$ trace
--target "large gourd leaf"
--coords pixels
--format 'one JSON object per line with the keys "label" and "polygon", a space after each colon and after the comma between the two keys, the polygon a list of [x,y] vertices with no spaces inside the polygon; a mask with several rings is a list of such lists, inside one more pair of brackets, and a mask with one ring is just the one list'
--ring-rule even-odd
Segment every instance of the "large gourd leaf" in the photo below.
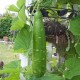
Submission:
{"label": "large gourd leaf", "polygon": [[67,60],[66,60],[65,64],[66,70],[64,72],[64,76],[69,79],[73,78],[75,76],[80,75],[80,58],[71,58]]}
{"label": "large gourd leaf", "polygon": [[12,5],[9,6],[8,10],[18,12],[19,10],[16,6],[12,4]]}
{"label": "large gourd leaf", "polygon": [[24,27],[24,23],[17,17],[13,19],[12,23],[11,30],[19,30]]}
{"label": "large gourd leaf", "polygon": [[80,35],[80,16],[75,17],[77,18],[73,18],[70,22],[70,29],[69,30],[75,35]]}
{"label": "large gourd leaf", "polygon": [[25,23],[26,23],[26,19],[25,10],[25,6],[24,4],[18,13],[18,16],[21,21]]}
{"label": "large gourd leaf", "polygon": [[26,23],[25,26],[21,29],[20,33],[19,31],[16,37],[14,46],[14,50],[18,52],[22,52],[22,53],[31,51],[32,47],[32,43],[31,45],[32,41],[32,31],[30,29],[30,25],[29,27]]}

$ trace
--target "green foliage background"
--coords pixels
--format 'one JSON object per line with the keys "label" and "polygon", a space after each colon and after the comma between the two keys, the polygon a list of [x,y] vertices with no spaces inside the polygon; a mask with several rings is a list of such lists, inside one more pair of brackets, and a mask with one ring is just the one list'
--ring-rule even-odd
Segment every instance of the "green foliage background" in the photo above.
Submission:
{"label": "green foliage background", "polygon": [[8,14],[6,14],[0,18],[0,38],[2,38],[4,36],[10,36],[10,30],[12,19],[12,17]]}
{"label": "green foliage background", "polygon": [[[27,80],[79,80],[80,78],[80,21],[79,23],[80,19],[80,12],[77,17],[73,18],[71,18],[69,22],[70,22],[70,28],[67,30],[71,32],[74,38],[74,44],[70,44],[71,46],[70,50],[68,52],[64,51],[64,53],[67,53],[67,57],[64,64],[60,66],[59,67],[56,72],[52,73],[45,73],[42,77],[38,78],[35,77],[34,74],[30,73],[31,71],[30,67],[29,69],[28,67],[26,71],[25,69],[24,72],[22,73],[24,73]],[[18,30],[18,33],[15,39],[15,43],[14,47],[16,51],[23,52],[25,53],[23,54],[29,54],[30,50],[32,53],[32,44],[31,46],[32,42],[31,43],[32,39],[32,25],[29,26],[26,22],[27,21],[29,21],[30,19],[27,18],[25,12],[26,8],[25,10],[25,1],[27,0],[18,0],[17,3],[17,8],[15,5],[11,5],[8,9],[12,11],[14,11],[18,13],[18,16],[14,19],[12,23],[11,30]],[[48,8],[49,6],[49,8],[54,6],[53,4],[54,2],[56,6],[58,5],[69,4],[72,6],[73,4],[77,4],[80,5],[80,0],[57,0],[57,2],[54,0],[42,0],[41,6],[42,5],[44,5],[45,3],[44,9],[46,5]],[[56,8],[58,11],[59,7],[57,7]],[[30,71],[28,74],[27,70]],[[12,77],[8,77],[11,79],[12,80]],[[39,0],[37,0],[36,0],[33,2],[38,1]],[[7,72],[5,69],[5,73]],[[39,2],[35,3],[37,4]],[[36,9],[35,6],[34,8]],[[25,26],[26,23],[26,28]],[[28,77],[26,76],[29,75]],[[52,10],[54,10],[53,8]],[[31,15],[30,17],[32,17]],[[61,8],[61,5],[60,7]],[[31,20],[32,21],[32,18]]]}

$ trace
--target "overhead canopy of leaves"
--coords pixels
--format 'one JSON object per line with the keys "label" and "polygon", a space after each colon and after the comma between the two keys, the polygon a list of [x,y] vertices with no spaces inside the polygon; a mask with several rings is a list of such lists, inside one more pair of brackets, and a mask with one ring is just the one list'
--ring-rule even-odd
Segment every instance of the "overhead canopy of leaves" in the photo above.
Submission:
{"label": "overhead canopy of leaves", "polygon": [[75,76],[80,75],[80,58],[69,58],[67,61],[66,59],[65,66],[67,70],[64,71],[64,74],[67,79],[70,79]]}
{"label": "overhead canopy of leaves", "polygon": [[69,29],[73,34],[74,35],[80,35],[80,16],[76,16],[78,17],[72,19],[70,22],[70,29]]}
{"label": "overhead canopy of leaves", "polygon": [[18,33],[15,39],[14,50],[21,53],[22,51],[22,53],[27,52],[29,52],[32,48],[31,44],[32,46],[31,42],[32,44],[32,31],[30,30],[30,26],[29,26],[25,24],[25,25]]}

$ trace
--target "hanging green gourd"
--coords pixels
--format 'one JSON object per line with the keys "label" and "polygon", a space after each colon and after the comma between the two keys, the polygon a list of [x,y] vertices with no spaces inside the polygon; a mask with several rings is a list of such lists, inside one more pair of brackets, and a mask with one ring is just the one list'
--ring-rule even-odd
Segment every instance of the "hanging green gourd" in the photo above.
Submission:
{"label": "hanging green gourd", "polygon": [[33,47],[32,60],[32,64],[33,74],[36,76],[34,77],[39,77],[43,76],[46,70],[46,44],[45,35],[45,31],[42,17],[42,12],[41,14],[40,10],[37,10],[35,14],[34,13],[34,18],[33,31]]}

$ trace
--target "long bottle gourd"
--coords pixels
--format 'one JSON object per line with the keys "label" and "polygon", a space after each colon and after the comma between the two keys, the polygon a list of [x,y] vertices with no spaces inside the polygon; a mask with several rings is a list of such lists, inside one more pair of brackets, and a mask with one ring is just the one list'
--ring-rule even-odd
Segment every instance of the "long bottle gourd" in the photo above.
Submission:
{"label": "long bottle gourd", "polygon": [[38,9],[34,15],[34,19],[33,30],[33,47],[32,60],[32,64],[33,74],[36,76],[34,77],[39,77],[43,76],[46,70],[46,45],[45,32],[44,25],[42,17],[42,14]]}

